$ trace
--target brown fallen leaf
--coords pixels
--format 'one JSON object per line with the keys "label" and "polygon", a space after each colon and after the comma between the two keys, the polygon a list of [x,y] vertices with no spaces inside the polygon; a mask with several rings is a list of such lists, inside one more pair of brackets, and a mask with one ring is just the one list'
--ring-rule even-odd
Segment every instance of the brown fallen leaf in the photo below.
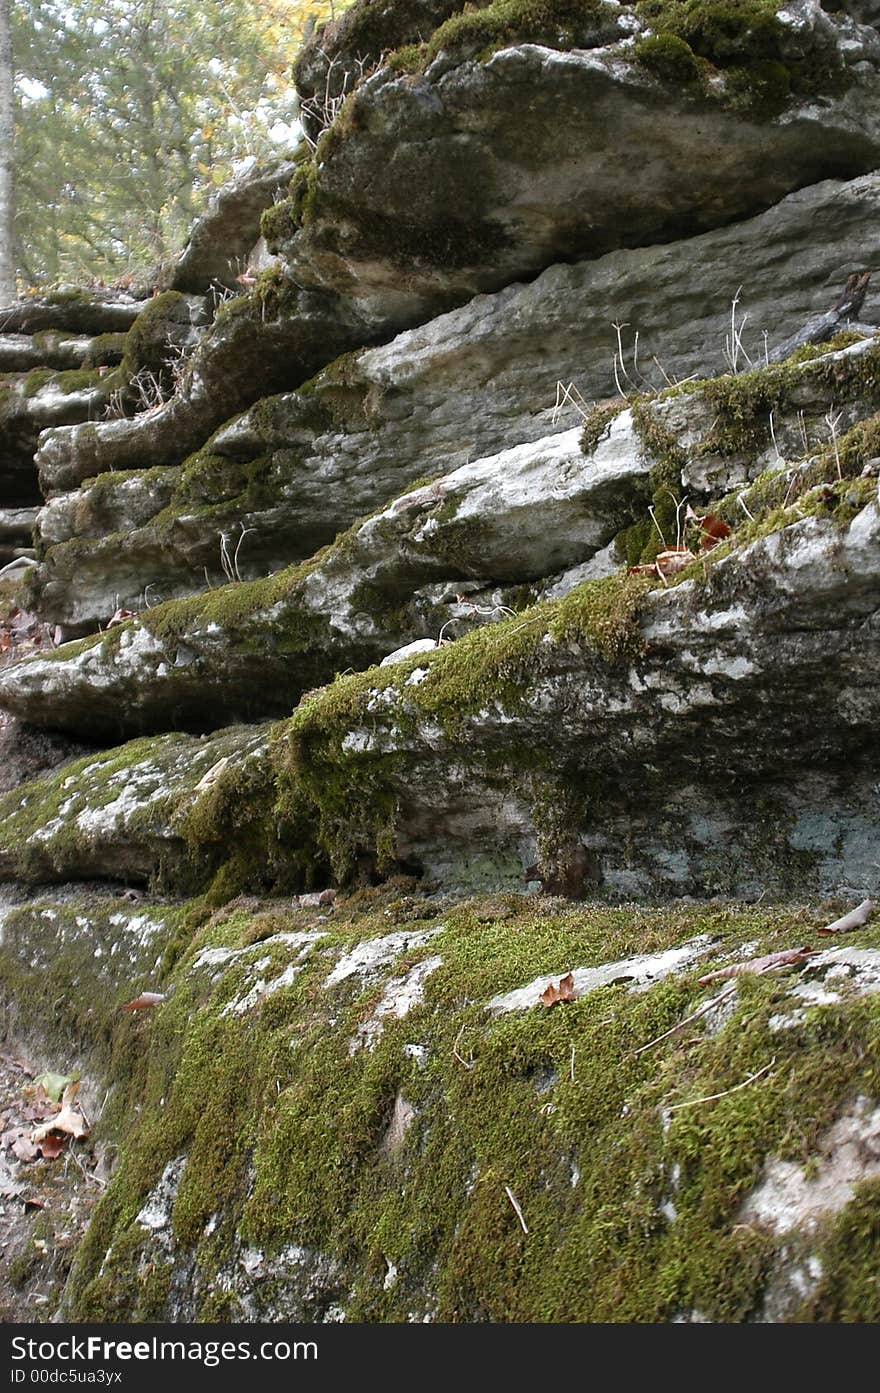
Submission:
{"label": "brown fallen leaf", "polygon": [[652,573],[664,580],[668,576],[672,576],[678,573],[697,558],[689,548],[676,547],[659,552],[654,562],[634,566],[629,568],[629,574],[643,574]]}
{"label": "brown fallen leaf", "polygon": [[49,1160],[55,1159],[62,1153],[66,1146],[67,1142],[67,1136],[54,1132],[50,1132],[43,1138],[39,1144],[39,1148],[44,1159]]}
{"label": "brown fallen leaf", "polygon": [[74,1081],[68,1085],[63,1094],[61,1110],[48,1120],[32,1131],[30,1140],[36,1147],[52,1132],[60,1132],[78,1139],[88,1135],[89,1128],[82,1114],[72,1106],[80,1085],[79,1081]]}
{"label": "brown fallen leaf", "polygon": [[707,974],[698,979],[700,985],[741,975],[754,974],[759,975],[779,967],[800,964],[804,962],[817,951],[806,946],[785,950],[730,965]]}
{"label": "brown fallen leaf", "polygon": [[539,996],[539,1003],[548,1008],[560,1002],[576,1000],[579,995],[574,986],[573,974],[570,972],[559,980],[558,987],[550,983]]}
{"label": "brown fallen leaf", "polygon": [[36,1159],[39,1153],[38,1148],[26,1135],[22,1135],[13,1142],[11,1148],[13,1153],[19,1161],[26,1163],[30,1162]]}
{"label": "brown fallen leaf", "polygon": [[21,1110],[22,1117],[27,1121],[41,1121],[57,1112],[60,1103],[49,1097],[43,1085],[38,1085],[36,1089],[29,1088],[25,1090],[25,1097],[30,1096],[31,1100]]}
{"label": "brown fallen leaf", "polygon": [[709,550],[731,535],[733,529],[717,515],[708,513],[697,519],[701,534],[701,549]]}
{"label": "brown fallen leaf", "polygon": [[866,899],[855,908],[836,920],[817,931],[820,935],[833,935],[844,932],[852,931],[865,925],[871,916],[876,906],[872,900]]}
{"label": "brown fallen leaf", "polygon": [[165,994],[147,991],[140,993],[137,997],[121,1006],[120,1009],[129,1012],[153,1008],[160,1004],[165,1000]]}
{"label": "brown fallen leaf", "polygon": [[106,628],[110,628],[124,623],[129,619],[134,617],[135,612],[125,608],[119,607],[113,614],[107,622]]}

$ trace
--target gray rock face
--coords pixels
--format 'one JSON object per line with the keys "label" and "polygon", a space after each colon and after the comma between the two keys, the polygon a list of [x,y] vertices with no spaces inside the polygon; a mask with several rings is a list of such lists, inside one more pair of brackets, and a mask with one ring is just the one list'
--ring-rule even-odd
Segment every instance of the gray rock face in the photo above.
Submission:
{"label": "gray rock face", "polygon": [[0,334],[34,334],[48,330],[93,335],[127,331],[148,302],[136,299],[123,292],[91,290],[69,287],[41,296],[26,297],[0,309]]}
{"label": "gray rock face", "polygon": [[[220,428],[182,472],[150,470],[140,485],[134,476],[104,473],[99,484],[54,497],[39,521],[40,541],[49,554],[37,581],[47,613],[71,633],[93,626],[120,605],[137,609],[148,584],[154,597],[173,598],[203,587],[205,571],[218,584],[221,532],[234,538],[249,529],[240,551],[242,574],[249,579],[311,554],[362,515],[383,504],[418,477],[431,476],[552,431],[557,382],[572,383],[586,402],[616,394],[613,366],[619,323],[625,362],[617,374],[624,390],[724,369],[724,344],[730,332],[731,301],[742,285],[737,315],[752,362],[763,362],[764,336],[770,345],[836,298],[850,268],[880,258],[880,176],[872,174],[845,184],[833,180],[799,192],[752,220],[668,246],[612,253],[596,261],[548,268],[536,281],[477,298],[381,346],[350,355],[319,374],[307,392],[272,397]],[[137,462],[166,429],[157,412],[148,420],[103,425],[90,455],[85,431],[46,436],[40,458],[82,449],[87,474],[111,460],[124,469],[130,446]],[[90,539],[92,560],[54,548],[73,539]],[[880,319],[876,291],[865,302],[864,317]],[[576,425],[579,415],[567,406],[558,425]],[[685,419],[699,407],[689,399]],[[111,534],[125,533],[124,549]],[[151,520],[171,505],[159,525]]]}
{"label": "gray rock face", "polygon": [[455,633],[500,615],[503,601],[478,593],[496,586],[516,586],[582,562],[604,547],[637,498],[648,466],[639,449],[627,412],[613,422],[588,462],[583,456],[578,428],[475,462],[404,496],[356,527],[323,557],[263,582],[225,588],[183,610],[161,606],[145,612],[119,632],[9,669],[0,676],[2,702],[34,723],[103,734],[183,723],[199,726],[241,716],[285,714],[307,687],[330,678],[335,667],[374,662],[404,642],[450,625]]}
{"label": "gray rock face", "polygon": [[[878,1136],[875,1057],[880,981],[876,920],[845,912],[880,897],[880,340],[875,286],[847,340],[776,363],[773,350],[831,307],[848,277],[880,263],[880,49],[875,0],[797,0],[773,20],[774,58],[727,68],[724,55],[640,46],[646,15],[604,0],[473,7],[430,43],[459,0],[362,0],[304,52],[298,74],[309,136],[342,107],[292,194],[263,220],[288,259],[211,317],[209,284],[234,285],[260,210],[292,171],[258,173],[219,197],[169,276],[175,290],[147,302],[111,389],[127,305],[99,294],[87,324],[69,295],[21,302],[0,339],[0,550],[30,575],[0,574],[0,995],[10,1072],[21,1036],[56,1070],[86,1072],[83,1096],[119,1162],[77,1143],[84,1181],[107,1187],[54,1318],[82,1321],[872,1320]],[[137,417],[95,421],[103,394],[130,389],[141,364],[177,384],[167,404],[114,402]],[[774,949],[822,942],[784,955],[790,976],[715,983]],[[46,1206],[47,1254],[79,1240],[76,1226],[54,1231]],[[51,624],[95,634],[53,649]],[[685,66],[670,86],[655,76],[658,56]],[[2,1144],[0,1174],[22,1192]],[[813,936],[848,919],[847,938]]]}
{"label": "gray rock face", "polygon": [[120,750],[89,755],[4,796],[4,835],[0,851],[0,882],[22,876],[37,883],[91,878],[144,882],[152,878],[161,860],[177,884],[186,883],[187,850],[180,822],[189,808],[210,790],[213,769],[242,767],[264,755],[267,737],[266,729],[220,731],[208,741],[173,733],[151,744],[148,750],[137,742]]}
{"label": "gray rock face", "polygon": [[[562,596],[589,576],[609,574],[619,563],[609,544],[646,507],[650,471],[676,460],[678,491],[697,504],[738,492],[743,499],[728,520],[735,526],[751,515],[746,485],[765,470],[782,479],[787,461],[826,448],[880,404],[876,383],[877,343],[871,338],[800,364],[775,367],[743,377],[728,376],[641,401],[636,408],[609,413],[585,458],[579,426],[475,461],[403,495],[346,534],[322,556],[266,580],[226,587],[182,609],[157,605],[158,592],[141,592],[138,617],[116,635],[20,663],[0,676],[0,696],[9,709],[28,721],[94,735],[283,715],[308,687],[327,680],[335,669],[377,661],[402,645],[497,619],[512,602],[521,609],[523,586],[550,598]],[[88,621],[91,612],[76,610],[78,594],[110,616],[120,602],[103,575],[119,534],[104,541],[56,545],[35,577],[41,612],[72,626]],[[108,495],[111,508],[131,492],[130,512],[153,509],[172,472],[159,470],[123,479]],[[132,589],[142,576],[123,556],[111,576]],[[791,498],[797,469],[791,465],[784,494]],[[44,529],[53,525],[52,504],[45,509]],[[834,480],[838,465],[828,460],[827,479]],[[719,417],[734,423],[719,435]],[[60,522],[69,515],[63,499]]]}
{"label": "gray rock face", "polygon": [[[85,335],[45,331],[39,334],[0,333],[0,372],[26,372],[39,367],[46,367],[56,370],[71,370],[82,366],[93,354],[95,346],[95,338]],[[110,363],[120,361],[121,351],[115,353],[111,351],[101,355],[97,361]]]}
{"label": "gray rock face", "polygon": [[[61,293],[41,299],[25,298],[0,314],[0,400],[0,502],[35,503],[39,494],[34,458],[40,434],[55,427],[94,422],[155,406],[156,398],[169,392],[174,373],[197,341],[207,320],[202,298],[174,294],[142,303],[123,297],[118,301],[101,292]],[[6,320],[31,332],[3,332]],[[120,325],[102,332],[101,324]]]}
{"label": "gray rock face", "polygon": [[316,139],[326,124],[327,103],[350,92],[364,73],[379,63],[383,55],[406,44],[422,42],[445,20],[462,7],[460,0],[408,0],[405,4],[354,4],[338,18],[324,25],[306,41],[297,57],[294,74],[305,127]]}
{"label": "gray rock face", "polygon": [[31,554],[31,547],[34,526],[38,512],[37,508],[0,508],[0,567],[14,560],[24,552]]}
{"label": "gray rock face", "polygon": [[[576,617],[591,591],[567,610],[513,618],[506,630],[524,633],[505,656],[506,631],[500,630],[471,673],[456,649],[418,655],[370,682],[355,678],[314,697],[290,728],[299,745],[301,835],[319,836],[317,820],[301,802],[304,786],[318,791],[342,761],[352,796],[341,825],[352,854],[370,857],[369,822],[357,800],[365,768],[376,807],[391,808],[395,855],[449,884],[521,883],[524,875],[581,895],[598,891],[627,898],[660,894],[828,893],[841,885],[871,885],[875,879],[877,649],[880,506],[863,507],[845,529],[815,516],[759,539],[713,565],[705,576],[644,597],[634,634],[603,656]],[[238,769],[286,746],[256,729],[223,732],[203,742],[176,734],[97,757],[6,797],[0,836],[0,874],[40,878],[98,874],[110,855],[128,876],[144,879],[158,860],[184,874],[181,814],[215,779],[236,789],[237,817],[267,805],[266,766],[254,785],[241,784]],[[93,702],[110,676],[109,667],[88,676]],[[148,636],[130,632],[131,645],[152,665]],[[132,663],[120,644],[120,664]]]}
{"label": "gray rock face", "polygon": [[[476,884],[506,875],[513,882],[534,862],[540,879],[552,883],[562,864],[589,894],[600,887],[629,897],[661,892],[751,894],[771,882],[776,894],[799,883],[814,889],[875,883],[870,850],[876,816],[879,508],[871,502],[845,530],[813,517],[757,541],[713,565],[706,576],[646,597],[638,624],[639,657],[608,663],[575,636],[542,638],[539,618],[523,684],[507,694],[504,647],[456,722],[448,720],[458,699],[446,654],[419,656],[390,681],[356,684],[349,707],[334,693],[334,714],[323,724],[319,701],[298,724],[311,752],[310,776],[319,788],[322,772],[344,756],[352,788],[362,761],[371,767],[376,800],[393,807],[398,855],[444,880]],[[385,802],[374,780],[381,768]],[[783,760],[785,779],[773,776]]]}
{"label": "gray rock face", "polygon": [[44,434],[36,458],[41,487],[45,496],[76,487],[82,480],[113,468],[132,469],[177,463],[203,442],[221,422],[270,390],[297,385],[342,351],[371,337],[357,313],[331,295],[298,291],[289,285],[280,287],[285,299],[283,313],[277,299],[267,292],[261,300],[241,296],[220,309],[214,324],[190,359],[184,379],[171,401],[147,415]]}
{"label": "gray rock face", "polygon": [[55,426],[88,421],[102,416],[110,403],[111,388],[89,374],[76,374],[73,382],[66,380],[66,374],[47,374],[45,381],[37,383],[23,375],[7,376],[0,386],[0,436],[4,457],[4,467],[0,476],[0,503],[12,505],[27,505],[37,502],[39,498],[34,468],[34,456],[40,433]]}
{"label": "gray rock face", "polygon": [[206,295],[212,286],[238,289],[237,278],[248,269],[250,254],[260,238],[260,218],[263,211],[289,184],[296,166],[292,160],[280,160],[267,167],[252,168],[216,192],[205,212],[194,224],[187,243],[180,256],[164,277],[170,288]]}
{"label": "gray rock face", "polygon": [[[635,63],[621,43],[564,52],[527,43],[500,49],[484,62],[455,62],[442,53],[423,75],[401,77],[384,68],[364,80],[348,100],[344,122],[328,134],[304,211],[302,231],[278,244],[298,281],[353,295],[368,315],[414,317],[539,271],[554,261],[681,238],[750,215],[800,187],[845,170],[849,176],[875,168],[880,154],[880,128],[864,115],[876,107],[880,45],[875,28],[837,25],[814,4],[804,2],[790,12],[791,45],[845,65],[848,89],[831,101],[795,101],[779,119],[756,121],[714,100],[661,84]],[[620,41],[639,26],[628,10],[606,6]],[[622,174],[632,149],[640,153],[632,178]],[[563,130],[570,156],[559,158],[559,131]]]}

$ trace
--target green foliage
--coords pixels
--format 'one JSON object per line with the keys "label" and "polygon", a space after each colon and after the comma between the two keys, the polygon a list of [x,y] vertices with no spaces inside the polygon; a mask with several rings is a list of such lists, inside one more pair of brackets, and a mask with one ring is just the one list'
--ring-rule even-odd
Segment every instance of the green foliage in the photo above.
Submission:
{"label": "green foliage", "polygon": [[269,133],[273,123],[294,120],[296,104],[288,73],[309,16],[324,17],[331,8],[325,0],[77,0],[12,0],[16,86],[17,251],[20,274],[30,283],[136,274],[161,262],[181,243],[194,216],[203,209],[211,192],[230,178],[236,160],[276,155],[285,148]]}

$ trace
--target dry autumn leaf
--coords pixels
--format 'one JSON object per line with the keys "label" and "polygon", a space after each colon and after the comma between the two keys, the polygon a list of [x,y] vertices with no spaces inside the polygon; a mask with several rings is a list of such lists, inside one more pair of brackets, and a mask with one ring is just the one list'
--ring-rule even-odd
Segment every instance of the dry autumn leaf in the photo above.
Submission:
{"label": "dry autumn leaf", "polygon": [[52,1160],[57,1158],[65,1148],[67,1143],[67,1136],[55,1132],[51,1132],[43,1138],[39,1144],[39,1149],[42,1155],[45,1160]]}
{"label": "dry autumn leaf", "polygon": [[870,899],[866,899],[853,910],[817,931],[821,935],[829,936],[844,932],[852,931],[865,925],[873,913],[876,906]]}
{"label": "dry autumn leaf", "polygon": [[557,987],[550,983],[539,996],[539,1003],[548,1008],[560,1002],[576,1000],[578,994],[574,986],[573,974],[570,972],[560,979]]}
{"label": "dry autumn leaf", "polygon": [[77,1080],[68,1085],[64,1092],[60,1111],[32,1131],[30,1140],[35,1145],[40,1145],[50,1133],[57,1132],[79,1139],[87,1135],[90,1130],[81,1112],[74,1108],[73,1103],[80,1086]]}
{"label": "dry autumn leaf", "polygon": [[124,623],[135,615],[134,611],[119,607],[113,614],[107,622],[106,628],[110,628]]}
{"label": "dry autumn leaf", "polygon": [[731,535],[733,529],[716,514],[708,513],[696,519],[701,535],[701,546],[703,550],[710,550]]}
{"label": "dry autumn leaf", "polygon": [[676,575],[697,558],[689,548],[678,548],[678,547],[659,552],[653,563],[640,564],[629,568],[628,574],[653,574],[658,576],[665,582],[666,578]]}
{"label": "dry autumn leaf", "polygon": [[759,975],[779,967],[802,964],[817,951],[804,945],[798,948],[785,950],[733,964],[706,974],[698,979],[700,985],[746,974],[754,974]]}
{"label": "dry autumn leaf", "polygon": [[25,1163],[35,1160],[38,1154],[38,1149],[26,1135],[22,1134],[11,1144],[11,1149],[16,1158],[21,1162]]}
{"label": "dry autumn leaf", "polygon": [[153,1008],[165,1000],[165,995],[162,993],[144,991],[131,1001],[123,1004],[119,1009],[130,1012]]}

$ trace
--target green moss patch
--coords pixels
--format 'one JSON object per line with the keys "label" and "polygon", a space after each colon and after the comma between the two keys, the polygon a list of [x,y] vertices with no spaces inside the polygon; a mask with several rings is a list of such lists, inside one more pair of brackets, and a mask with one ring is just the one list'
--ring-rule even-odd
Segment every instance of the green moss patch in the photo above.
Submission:
{"label": "green moss patch", "polygon": [[667,83],[686,89],[702,81],[714,69],[722,71],[727,79],[719,100],[755,116],[770,118],[780,113],[791,99],[842,94],[849,81],[837,50],[820,38],[801,48],[792,42],[791,31],[779,21],[777,0],[639,0],[635,13],[651,26],[652,36],[636,45],[635,58]]}
{"label": "green moss patch", "polygon": [[[413,901],[341,904],[293,979],[242,1018],[227,1009],[254,979],[245,954],[207,971],[193,967],[198,949],[244,943],[259,909],[230,907],[202,928],[171,978],[169,1002],[130,1029],[139,1032],[147,1065],[131,1098],[139,1119],[128,1135],[120,1167],[82,1244],[71,1285],[72,1319],[146,1319],[136,1276],[148,1250],[148,1236],[134,1217],[170,1161],[183,1158],[172,1214],[176,1262],[193,1262],[197,1304],[207,1302],[219,1274],[238,1271],[239,1244],[278,1254],[291,1243],[326,1256],[340,1275],[335,1295],[351,1320],[666,1322],[678,1317],[740,1322],[758,1316],[768,1283],[784,1261],[785,1237],[739,1216],[768,1156],[815,1165],[819,1138],[858,1094],[874,1097],[880,1037],[877,996],[806,1009],[799,1025],[773,1032],[770,1019],[786,1006],[786,978],[742,979],[724,1019],[702,1018],[640,1054],[635,1051],[677,1026],[720,989],[697,984],[706,960],[641,992],[608,985],[564,1006],[492,1016],[484,1007],[490,996],[546,974],[665,949],[704,933],[717,962],[806,940],[819,917],[802,908],[598,909],[513,897],[451,906],[423,902],[423,923],[443,930],[366,979],[355,974],[329,989],[325,980],[341,952],[412,922]],[[839,1218],[828,1220],[814,1238],[825,1268],[820,1288],[798,1313],[801,1319],[872,1319],[880,1189],[867,1183]],[[429,954],[443,963],[425,979],[424,998],[402,1020],[389,1015],[373,1050],[350,1047],[390,978],[401,978]],[[270,983],[292,959],[280,937],[253,944],[267,961],[260,973]],[[279,1290],[276,1319],[320,1318],[301,1291]],[[414,1122],[394,1147],[388,1144],[388,1125],[398,1096],[414,1108]],[[225,1278],[227,1320],[241,1313],[237,1297]],[[282,909],[273,918],[276,931],[302,927]],[[853,942],[877,948],[878,930],[865,930]],[[509,1197],[521,1206],[526,1234]]]}
{"label": "green moss patch", "polygon": [[[876,456],[878,443],[875,412],[880,402],[880,348],[873,345],[856,355],[838,356],[840,350],[860,341],[861,336],[846,330],[824,345],[806,345],[785,361],[742,373],[692,381],[631,401],[633,419],[647,458],[654,462],[644,495],[653,514],[636,506],[632,523],[622,528],[615,539],[618,553],[628,565],[651,564],[662,549],[700,539],[684,531],[681,479],[690,455],[756,459],[772,445],[772,423],[786,413],[793,415],[800,402],[810,399],[828,402],[829,410],[846,403],[862,405],[868,418],[794,467],[795,478],[787,470],[768,470],[750,486],[710,505],[710,509],[738,531],[737,540],[752,540],[757,530],[748,524],[759,522],[764,532],[769,511],[798,504],[800,511],[774,520],[773,530],[804,515],[802,497],[822,483],[834,487],[842,480],[853,479],[867,460]],[[686,450],[666,425],[656,403],[696,395],[708,406],[713,425]],[[604,412],[612,408],[597,408],[585,426],[584,448],[591,449],[605,425]],[[825,500],[835,512],[849,489]],[[851,511],[837,514],[841,521],[853,516]],[[869,500],[859,491],[858,507]],[[819,507],[818,497],[813,499],[811,511]],[[727,554],[729,543],[716,556]],[[749,519],[739,498],[752,514]]]}
{"label": "green moss patch", "polygon": [[464,52],[493,51],[508,42],[546,42],[561,48],[572,46],[577,38],[582,37],[585,26],[594,25],[603,10],[602,0],[495,0],[484,7],[467,6],[462,13],[452,16],[433,33],[426,47],[425,60],[427,64],[442,51],[456,55]]}
{"label": "green moss patch", "polygon": [[[561,600],[537,604],[510,619],[472,632],[451,644],[403,663],[337,679],[333,684],[304,698],[288,723],[278,746],[279,806],[294,823],[298,818],[323,850],[336,876],[351,875],[361,857],[372,857],[381,872],[393,863],[401,756],[362,750],[353,755],[346,737],[371,730],[370,711],[379,705],[399,729],[415,731],[421,724],[439,724],[448,735],[461,738],[471,715],[497,704],[513,710],[524,704],[541,669],[543,655],[558,645],[582,644],[607,663],[625,662],[640,650],[637,618],[641,599],[650,584],[646,579],[618,575],[599,581],[587,581]],[[505,759],[529,774],[542,762],[539,751],[505,747]],[[416,667],[427,669],[427,676],[415,685],[407,681]],[[478,761],[488,756],[484,750],[472,754]]]}

